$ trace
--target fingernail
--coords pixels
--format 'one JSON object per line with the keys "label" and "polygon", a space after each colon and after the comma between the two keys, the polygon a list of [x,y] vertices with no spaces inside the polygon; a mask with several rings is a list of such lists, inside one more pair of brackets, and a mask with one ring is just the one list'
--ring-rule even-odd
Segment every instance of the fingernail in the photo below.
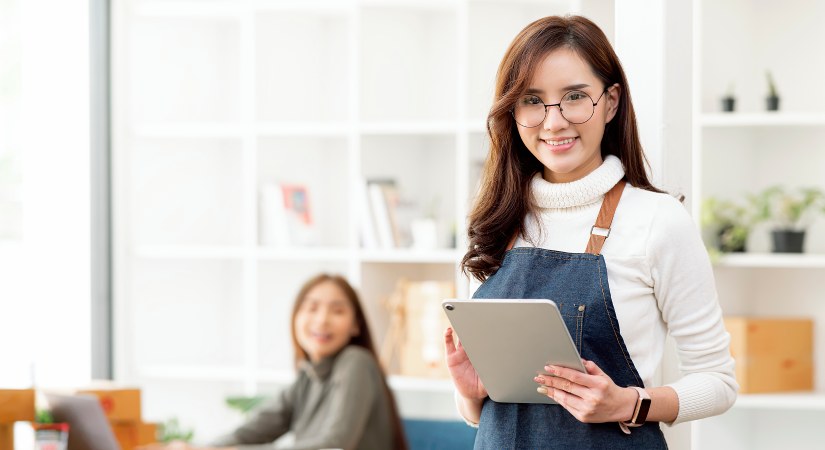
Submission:
{"label": "fingernail", "polygon": [[547,395],[548,391],[548,390],[545,386],[541,386],[537,388],[537,392],[542,394]]}
{"label": "fingernail", "polygon": [[541,377],[537,377],[539,376],[533,378],[535,382],[543,384],[545,380]]}
{"label": "fingernail", "polygon": [[555,366],[547,365],[549,366],[545,366],[545,370],[553,374],[557,374],[558,371],[557,370]]}

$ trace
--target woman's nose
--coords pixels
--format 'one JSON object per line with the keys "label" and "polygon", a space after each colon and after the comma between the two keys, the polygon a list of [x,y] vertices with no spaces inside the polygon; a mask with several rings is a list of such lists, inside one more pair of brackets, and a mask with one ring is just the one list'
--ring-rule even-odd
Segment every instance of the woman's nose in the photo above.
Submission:
{"label": "woman's nose", "polygon": [[556,131],[561,130],[569,126],[569,122],[565,119],[561,112],[560,106],[554,105],[550,106],[547,106],[547,111],[545,119],[543,125],[544,129],[550,131]]}

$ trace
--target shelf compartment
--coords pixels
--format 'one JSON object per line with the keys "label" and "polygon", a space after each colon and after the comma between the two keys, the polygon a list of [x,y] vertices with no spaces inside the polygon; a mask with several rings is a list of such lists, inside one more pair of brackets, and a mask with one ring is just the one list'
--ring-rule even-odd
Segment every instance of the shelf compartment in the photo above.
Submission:
{"label": "shelf compartment", "polygon": [[352,258],[352,251],[346,248],[326,247],[304,247],[282,248],[259,247],[256,252],[257,258],[262,261],[318,261],[345,262]]}
{"label": "shelf compartment", "polygon": [[381,39],[360,39],[360,105],[361,119],[367,122],[378,122],[456,120],[458,110],[456,106],[458,61],[456,33],[456,12],[451,10],[434,10],[412,7],[362,6],[361,11],[359,36],[381,36]]}
{"label": "shelf compartment", "polygon": [[339,122],[347,119],[350,99],[341,93],[349,93],[349,20],[347,15],[331,12],[278,11],[257,13],[255,20],[255,68],[257,115],[259,120],[277,122]]}
{"label": "shelf compartment", "polygon": [[136,19],[128,37],[129,47],[127,104],[130,108],[130,119],[135,123],[160,122],[235,122],[241,118],[240,23],[236,20],[221,18],[202,19],[161,17]]}
{"label": "shelf compartment", "polygon": [[137,245],[216,246],[239,245],[243,242],[242,217],[242,185],[243,181],[241,141],[234,140],[190,139],[142,139],[134,142],[129,157],[129,206],[131,214],[132,242]]}
{"label": "shelf compartment", "polygon": [[[258,167],[257,178],[259,203],[259,242],[262,246],[291,247],[346,247],[348,243],[348,219],[352,209],[349,205],[349,185],[347,176],[349,164],[347,139],[338,138],[320,138],[314,139],[281,137],[283,138],[259,138],[258,143]],[[289,189],[289,185],[304,188],[306,193],[304,200],[308,206],[309,224],[288,208],[284,209],[280,204],[278,189]]]}
{"label": "shelf compartment", "polygon": [[139,260],[134,263],[131,282],[132,290],[128,305],[128,327],[131,331],[127,344],[129,360],[136,368],[169,365],[192,365],[229,366],[242,364],[243,334],[243,311],[236,305],[242,297],[242,266],[241,262],[204,260],[191,261]]}
{"label": "shelf compartment", "polygon": [[[396,213],[399,242],[398,247],[404,248],[412,246],[411,224],[413,220],[426,217],[434,218],[436,222],[436,244],[434,250],[454,248],[452,228],[456,220],[455,213],[455,199],[456,141],[454,135],[402,135],[400,136],[366,136],[362,138],[361,167],[364,181],[383,180],[394,183],[395,189],[400,200]],[[366,204],[367,199],[358,199]]]}

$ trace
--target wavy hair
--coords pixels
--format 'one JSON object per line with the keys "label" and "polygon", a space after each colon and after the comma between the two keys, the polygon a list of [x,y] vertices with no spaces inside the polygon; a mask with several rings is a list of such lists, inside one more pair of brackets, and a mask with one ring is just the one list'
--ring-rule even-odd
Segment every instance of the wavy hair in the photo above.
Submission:
{"label": "wavy hair", "polygon": [[532,22],[517,35],[505,53],[497,72],[493,104],[488,115],[487,130],[490,142],[490,149],[482,175],[480,191],[468,219],[469,247],[461,262],[463,272],[483,282],[500,267],[507,245],[513,236],[524,231],[524,218],[532,209],[530,198],[530,182],[534,175],[542,171],[543,164],[532,155],[521,140],[511,111],[517,100],[527,89],[533,73],[549,53],[560,48],[569,48],[588,63],[593,72],[607,87],[617,83],[620,87],[619,103],[615,118],[607,124],[601,144],[602,159],[611,154],[620,158],[625,170],[625,180],[635,187],[656,192],[662,192],[650,183],[645,168],[648,164],[639,139],[635,115],[624,71],[618,58],[603,31],[589,19],[579,16],[550,16]]}

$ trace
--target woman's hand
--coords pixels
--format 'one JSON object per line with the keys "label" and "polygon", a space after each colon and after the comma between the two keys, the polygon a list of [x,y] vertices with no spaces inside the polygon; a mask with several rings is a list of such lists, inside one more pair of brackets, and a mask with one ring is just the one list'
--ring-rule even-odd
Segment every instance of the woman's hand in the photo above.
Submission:
{"label": "woman's hand", "polygon": [[460,341],[455,345],[452,328],[447,328],[445,335],[446,360],[449,371],[458,392],[462,396],[468,399],[475,399],[480,400],[485,398],[488,394],[470,361]]}
{"label": "woman's hand", "polygon": [[634,389],[618,387],[593,361],[583,360],[587,375],[575,370],[557,366],[544,366],[548,374],[536,376],[533,380],[540,384],[538,390],[557,402],[581,422],[588,423],[620,422],[630,420],[634,410],[638,394]]}

